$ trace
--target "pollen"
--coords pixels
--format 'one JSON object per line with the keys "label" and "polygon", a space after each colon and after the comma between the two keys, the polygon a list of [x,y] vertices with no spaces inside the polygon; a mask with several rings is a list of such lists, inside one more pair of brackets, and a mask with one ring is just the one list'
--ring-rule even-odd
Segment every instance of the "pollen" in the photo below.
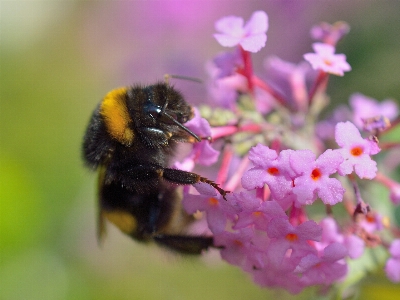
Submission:
{"label": "pollen", "polygon": [[363,154],[363,149],[359,146],[352,148],[350,152],[352,156],[359,156]]}
{"label": "pollen", "polygon": [[320,170],[317,168],[313,170],[311,174],[311,178],[315,181],[319,180],[322,175]]}
{"label": "pollen", "polygon": [[272,168],[268,168],[267,172],[271,175],[275,176],[279,175],[279,169],[275,167],[270,167]]}
{"label": "pollen", "polygon": [[297,241],[298,239],[298,235],[293,233],[288,233],[285,238],[287,238],[285,239],[291,242]]}

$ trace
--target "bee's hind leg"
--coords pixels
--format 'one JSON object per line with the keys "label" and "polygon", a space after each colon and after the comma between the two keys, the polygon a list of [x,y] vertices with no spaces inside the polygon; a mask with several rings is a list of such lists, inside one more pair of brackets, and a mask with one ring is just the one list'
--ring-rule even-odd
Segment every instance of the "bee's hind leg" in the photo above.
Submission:
{"label": "bee's hind leg", "polygon": [[178,235],[156,234],[153,238],[157,244],[171,249],[184,254],[190,254],[197,255],[201,254],[203,250],[207,250],[209,247],[213,247],[213,237],[205,236]]}

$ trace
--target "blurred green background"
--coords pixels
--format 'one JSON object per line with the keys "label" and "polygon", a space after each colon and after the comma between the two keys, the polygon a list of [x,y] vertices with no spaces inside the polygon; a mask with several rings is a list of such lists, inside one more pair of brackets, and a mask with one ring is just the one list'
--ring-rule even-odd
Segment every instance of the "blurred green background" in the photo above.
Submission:
{"label": "blurred green background", "polygon": [[[346,54],[353,70],[342,78],[333,78],[329,90],[333,102],[346,102],[352,92],[360,92],[377,99],[391,98],[400,99],[399,71],[400,67],[400,1],[202,1],[166,0],[162,1],[0,1],[0,269],[0,299],[264,299],[272,297],[283,299],[309,299],[310,291],[297,296],[259,288],[241,271],[220,261],[217,253],[211,253],[204,258],[194,259],[177,257],[154,247],[137,244],[109,226],[109,235],[101,249],[96,241],[95,175],[84,168],[80,156],[82,136],[92,110],[104,94],[112,88],[137,82],[148,83],[162,79],[165,73],[195,76],[206,80],[205,62],[223,49],[213,40],[214,22],[222,16],[233,14],[247,19],[255,9],[265,10],[269,16],[268,45],[254,57],[257,70],[267,55],[276,54],[289,61],[299,62],[303,53],[311,51],[309,32],[311,26],[321,21],[347,20],[351,27],[350,35],[339,45],[338,51]],[[361,285],[360,299],[387,299],[400,294],[399,285],[391,284],[381,272],[372,275]],[[177,82],[190,103],[206,101],[206,86]]]}

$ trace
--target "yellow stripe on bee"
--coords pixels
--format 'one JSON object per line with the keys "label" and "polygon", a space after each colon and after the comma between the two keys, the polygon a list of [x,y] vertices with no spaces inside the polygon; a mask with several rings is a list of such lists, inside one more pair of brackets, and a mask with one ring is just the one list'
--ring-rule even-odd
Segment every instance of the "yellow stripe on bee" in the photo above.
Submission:
{"label": "yellow stripe on bee", "polygon": [[126,96],[127,88],[123,87],[123,88],[114,89],[107,94],[101,103],[100,112],[104,119],[108,131],[111,136],[123,144],[127,145],[131,145],[134,137],[134,134],[131,128],[129,128],[129,124],[131,121],[128,110],[126,104]]}
{"label": "yellow stripe on bee", "polygon": [[124,211],[118,210],[114,211],[102,211],[102,215],[109,221],[115,225],[123,232],[127,234],[131,234],[132,233],[136,230],[137,226],[137,220],[129,213]]}

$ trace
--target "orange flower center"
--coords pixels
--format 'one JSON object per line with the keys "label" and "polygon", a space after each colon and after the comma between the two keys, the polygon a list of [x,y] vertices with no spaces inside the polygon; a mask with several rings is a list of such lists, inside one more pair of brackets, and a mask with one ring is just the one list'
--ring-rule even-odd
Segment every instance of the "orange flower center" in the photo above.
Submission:
{"label": "orange flower center", "polygon": [[291,242],[299,240],[298,239],[298,238],[297,234],[292,233],[288,233],[285,238],[289,241]]}
{"label": "orange flower center", "polygon": [[260,211],[256,211],[252,213],[253,216],[258,218],[259,217],[263,216],[262,215],[262,212]]}
{"label": "orange flower center", "polygon": [[319,180],[319,179],[321,176],[322,175],[320,170],[317,168],[313,170],[311,174],[311,178],[315,181]]}
{"label": "orange flower center", "polygon": [[271,175],[275,176],[279,174],[279,169],[278,169],[275,167],[270,167],[272,168],[268,168],[267,172]]}
{"label": "orange flower center", "polygon": [[359,156],[363,154],[363,149],[361,147],[357,146],[357,147],[352,148],[350,152],[351,154],[351,155],[355,156]]}
{"label": "orange flower center", "polygon": [[366,221],[370,223],[374,223],[376,221],[375,216],[371,214],[367,214],[366,217]]}
{"label": "orange flower center", "polygon": [[241,247],[243,246],[243,243],[239,240],[235,240],[233,241],[234,245]]}
{"label": "orange flower center", "polygon": [[217,206],[218,204],[218,200],[216,198],[212,197],[210,198],[209,199],[209,204],[212,206]]}
{"label": "orange flower center", "polygon": [[330,66],[334,65],[333,64],[332,60],[326,58],[322,61],[324,61],[325,65]]}

